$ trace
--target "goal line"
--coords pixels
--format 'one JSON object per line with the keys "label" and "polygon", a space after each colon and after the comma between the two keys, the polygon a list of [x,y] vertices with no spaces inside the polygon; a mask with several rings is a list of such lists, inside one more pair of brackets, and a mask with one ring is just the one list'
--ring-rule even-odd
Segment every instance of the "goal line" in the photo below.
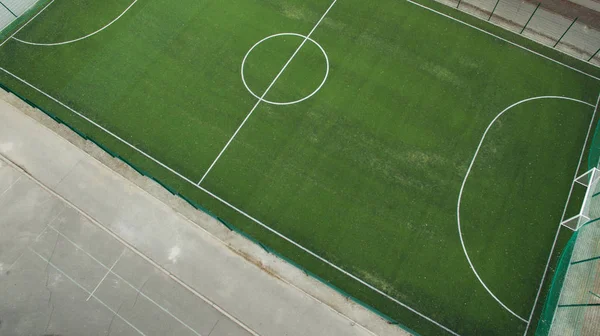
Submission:
{"label": "goal line", "polygon": [[558,225],[553,243],[551,247],[544,271],[542,275],[536,296],[530,313],[529,320],[525,329],[524,336],[528,333],[532,318],[535,312],[536,308],[548,271],[560,232],[563,226],[564,219],[574,186],[578,179],[577,179],[589,138],[598,109],[600,102],[600,93],[595,106],[593,104],[594,109],[585,139],[574,175],[571,186],[563,211],[561,218]]}

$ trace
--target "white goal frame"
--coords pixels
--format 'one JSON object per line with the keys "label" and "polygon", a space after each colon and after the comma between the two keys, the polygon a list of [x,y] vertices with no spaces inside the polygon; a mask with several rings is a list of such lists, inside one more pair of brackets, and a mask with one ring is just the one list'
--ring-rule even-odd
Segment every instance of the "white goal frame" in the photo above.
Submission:
{"label": "white goal frame", "polygon": [[600,170],[594,167],[578,177],[573,181],[585,187],[586,187],[586,191],[583,203],[578,214],[566,219],[562,218],[561,225],[573,231],[577,231],[582,226],[591,219],[588,215],[589,215],[589,208],[592,196],[592,192],[596,189],[600,180]]}

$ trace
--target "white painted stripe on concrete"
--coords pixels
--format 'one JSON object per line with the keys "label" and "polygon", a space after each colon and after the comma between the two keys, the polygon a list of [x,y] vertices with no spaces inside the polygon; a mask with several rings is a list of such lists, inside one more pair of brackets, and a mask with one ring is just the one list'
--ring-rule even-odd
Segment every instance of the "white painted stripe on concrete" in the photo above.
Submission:
{"label": "white painted stripe on concrete", "polygon": [[[30,247],[28,247],[29,250],[55,269],[86,293],[91,294],[84,286],[79,283],[55,265],[49,260],[47,259]],[[144,333],[130,322],[124,318],[102,301],[96,297],[92,296],[102,305],[112,313],[119,318],[124,322],[135,330],[141,335],[146,336]]]}

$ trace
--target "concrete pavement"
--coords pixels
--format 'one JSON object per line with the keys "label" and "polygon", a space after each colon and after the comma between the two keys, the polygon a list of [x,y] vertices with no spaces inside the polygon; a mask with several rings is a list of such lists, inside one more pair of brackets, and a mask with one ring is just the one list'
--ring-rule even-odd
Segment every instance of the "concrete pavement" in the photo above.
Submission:
{"label": "concrete pavement", "polygon": [[166,335],[238,336],[245,335],[320,335],[335,336],[402,335],[406,333],[281,260],[267,253],[244,238],[227,230],[211,218],[176,199],[154,182],[132,171],[97,148],[23,103],[15,97],[2,91],[0,97],[0,253],[0,335]]}

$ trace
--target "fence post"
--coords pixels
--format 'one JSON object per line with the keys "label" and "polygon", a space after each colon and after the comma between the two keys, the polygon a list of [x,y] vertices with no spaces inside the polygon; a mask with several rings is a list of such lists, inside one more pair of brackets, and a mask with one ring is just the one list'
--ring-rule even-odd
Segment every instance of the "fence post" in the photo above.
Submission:
{"label": "fence post", "polygon": [[497,1],[487,21],[490,21],[498,5],[500,0],[497,0]]}
{"label": "fence post", "polygon": [[456,7],[458,9],[460,5],[461,1],[462,0],[458,0],[458,3]]}
{"label": "fence post", "polygon": [[590,62],[600,51],[600,47],[587,61]]}
{"label": "fence post", "polygon": [[523,27],[520,33],[521,34],[523,33],[527,26],[530,22],[533,17],[537,11],[541,4],[541,3],[542,2],[538,3],[538,4],[533,12],[529,18],[526,23]]}
{"label": "fence post", "polygon": [[567,33],[570,29],[575,23],[577,21],[578,17],[577,16],[567,29],[558,40],[553,47],[554,49],[557,46],[562,39]]}
{"label": "fence post", "polygon": [[14,12],[7,7],[4,3],[0,1],[0,4],[7,10],[16,18],[18,17]]}

